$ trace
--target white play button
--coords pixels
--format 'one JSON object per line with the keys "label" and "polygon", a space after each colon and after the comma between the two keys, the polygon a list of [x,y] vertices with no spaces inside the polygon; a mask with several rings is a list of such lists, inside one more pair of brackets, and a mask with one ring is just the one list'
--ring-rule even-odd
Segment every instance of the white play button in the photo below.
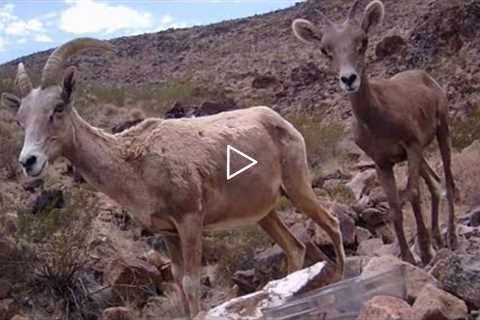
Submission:
{"label": "white play button", "polygon": [[[227,145],[227,180],[229,180],[252,167],[258,163],[258,161],[249,156],[235,148],[229,145]],[[232,151],[250,161],[250,163],[233,173],[231,173],[231,151]]]}

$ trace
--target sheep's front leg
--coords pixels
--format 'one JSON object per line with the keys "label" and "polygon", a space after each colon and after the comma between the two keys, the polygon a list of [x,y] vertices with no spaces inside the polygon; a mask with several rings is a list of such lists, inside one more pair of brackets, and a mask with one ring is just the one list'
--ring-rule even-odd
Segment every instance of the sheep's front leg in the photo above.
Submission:
{"label": "sheep's front leg", "polygon": [[189,308],[189,313],[192,318],[200,312],[200,288],[201,267],[202,245],[202,238],[203,220],[200,214],[191,214],[184,216],[177,226],[177,230],[179,234],[184,264],[184,272],[182,284]]}

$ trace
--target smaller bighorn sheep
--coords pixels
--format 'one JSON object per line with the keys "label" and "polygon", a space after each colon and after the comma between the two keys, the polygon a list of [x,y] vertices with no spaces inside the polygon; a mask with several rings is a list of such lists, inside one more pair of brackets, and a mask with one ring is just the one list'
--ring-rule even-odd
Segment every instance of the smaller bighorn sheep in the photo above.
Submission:
{"label": "smaller bighorn sheep", "polygon": [[[129,209],[133,218],[154,233],[164,234],[171,259],[173,276],[180,294],[183,298],[185,311],[193,316],[200,311],[200,280],[202,245],[201,237],[204,230],[216,230],[257,223],[286,253],[289,273],[303,267],[306,249],[303,243],[296,239],[279,218],[275,208],[281,196],[285,195],[325,230],[331,239],[336,253],[336,271],[332,280],[342,278],[345,257],[338,220],[321,206],[311,186],[304,141],[300,133],[277,113],[266,107],[258,107],[199,118],[166,120],[158,118],[150,118],[120,134],[112,135],[91,126],[82,119],[73,106],[74,70],[68,68],[62,80],[63,61],[81,49],[94,48],[108,50],[112,47],[105,42],[84,38],[66,43],[52,53],[43,69],[41,86],[34,89],[23,65],[19,63],[16,81],[21,97],[3,93],[2,99],[4,104],[18,110],[17,119],[25,131],[25,139],[19,160],[28,176],[39,176],[49,163],[61,155],[69,159],[91,185]],[[230,143],[259,161],[256,166],[228,181],[226,175],[227,147]],[[242,167],[239,159],[232,158],[232,168]]]}
{"label": "smaller bighorn sheep", "polygon": [[408,160],[408,180],[406,195],[412,206],[416,220],[422,262],[426,264],[432,259],[430,235],[422,217],[419,183],[420,176],[424,179],[432,196],[432,231],[437,246],[442,246],[442,241],[438,218],[440,195],[436,179],[436,175],[424,159],[423,151],[436,136],[439,144],[445,174],[449,214],[447,239],[450,247],[455,248],[457,244],[454,209],[454,182],[451,170],[451,162],[448,121],[448,104],[445,92],[437,82],[423,70],[417,70],[402,72],[389,79],[379,80],[369,80],[366,70],[365,55],[368,45],[368,37],[374,27],[382,22],[384,15],[384,4],[378,0],[370,2],[360,23],[355,20],[355,13],[360,0],[356,0],[352,6],[344,23],[336,24],[319,12],[324,23],[321,29],[304,19],[296,19],[292,25],[294,33],[300,40],[317,45],[323,54],[337,68],[340,87],[349,95],[354,115],[354,137],[357,144],[375,162],[377,174],[388,199],[390,207],[393,212],[393,221],[403,259],[412,263],[415,262],[404,234],[401,203],[394,176],[393,167],[398,162]]}

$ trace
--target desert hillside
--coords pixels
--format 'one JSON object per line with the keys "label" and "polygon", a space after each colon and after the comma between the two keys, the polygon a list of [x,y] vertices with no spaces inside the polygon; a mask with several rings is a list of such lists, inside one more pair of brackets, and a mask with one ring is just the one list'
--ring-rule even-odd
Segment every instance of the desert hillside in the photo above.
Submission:
{"label": "desert hillside", "polygon": [[[315,192],[324,205],[340,219],[347,256],[347,277],[375,274],[405,263],[395,258],[399,253],[391,223],[392,216],[370,160],[353,142],[351,136],[352,113],[348,99],[339,88],[335,72],[315,46],[303,44],[291,33],[291,22],[298,17],[322,24],[319,9],[336,22],[343,20],[352,2],[344,0],[307,0],[289,8],[261,15],[204,26],[112,39],[115,50],[107,55],[88,50],[65,63],[78,68],[75,107],[87,121],[110,132],[120,132],[149,116],[162,117],[202,116],[226,110],[262,105],[273,108],[298,128],[305,137]],[[25,178],[17,163],[24,136],[12,111],[2,108],[0,112],[0,320],[21,319],[171,319],[178,316],[169,261],[162,239],[134,222],[129,212],[85,183],[68,161],[61,159],[49,168],[48,174],[38,179]],[[372,78],[384,78],[409,69],[426,69],[447,90],[457,195],[456,206],[460,247],[457,251],[439,250],[431,264],[417,267],[408,264],[407,293],[402,299],[381,298],[369,302],[358,319],[380,320],[389,319],[419,319],[476,320],[480,313],[480,166],[480,23],[480,0],[384,0],[386,11],[385,22],[371,35],[367,55],[368,71]],[[205,234],[202,281],[202,307],[207,311],[233,298],[259,290],[270,281],[286,276],[286,262],[281,250],[255,225],[243,229]],[[278,208],[285,223],[308,247],[306,266],[311,266],[320,259],[329,259],[331,248],[329,239],[323,231],[283,198]],[[0,92],[16,92],[13,81],[18,62],[24,63],[34,83],[38,84],[42,68],[52,49],[16,59],[0,66]],[[406,205],[404,209],[408,239],[414,249],[416,232],[412,209]],[[438,148],[435,142],[427,151],[428,161],[439,175],[443,174]],[[234,309],[257,311],[259,302],[239,299]],[[422,185],[425,220],[430,221],[430,199],[426,186]],[[398,165],[395,173],[402,188],[406,183],[406,165]],[[447,218],[446,203],[442,196],[441,221],[444,234]],[[402,314],[403,318],[378,317],[378,311]],[[220,318],[243,319],[233,311]]]}

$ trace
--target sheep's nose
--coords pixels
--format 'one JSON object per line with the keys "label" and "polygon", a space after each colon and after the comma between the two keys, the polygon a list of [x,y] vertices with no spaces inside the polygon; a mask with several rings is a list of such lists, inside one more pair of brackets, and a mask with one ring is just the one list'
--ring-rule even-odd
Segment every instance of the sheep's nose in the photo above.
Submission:
{"label": "sheep's nose", "polygon": [[37,161],[37,157],[33,155],[31,156],[29,156],[26,160],[20,161],[20,163],[27,171],[31,170],[31,168],[35,165]]}
{"label": "sheep's nose", "polygon": [[345,84],[350,87],[355,81],[357,79],[357,75],[355,74],[351,74],[351,75],[347,77],[345,76],[341,76],[341,81]]}

